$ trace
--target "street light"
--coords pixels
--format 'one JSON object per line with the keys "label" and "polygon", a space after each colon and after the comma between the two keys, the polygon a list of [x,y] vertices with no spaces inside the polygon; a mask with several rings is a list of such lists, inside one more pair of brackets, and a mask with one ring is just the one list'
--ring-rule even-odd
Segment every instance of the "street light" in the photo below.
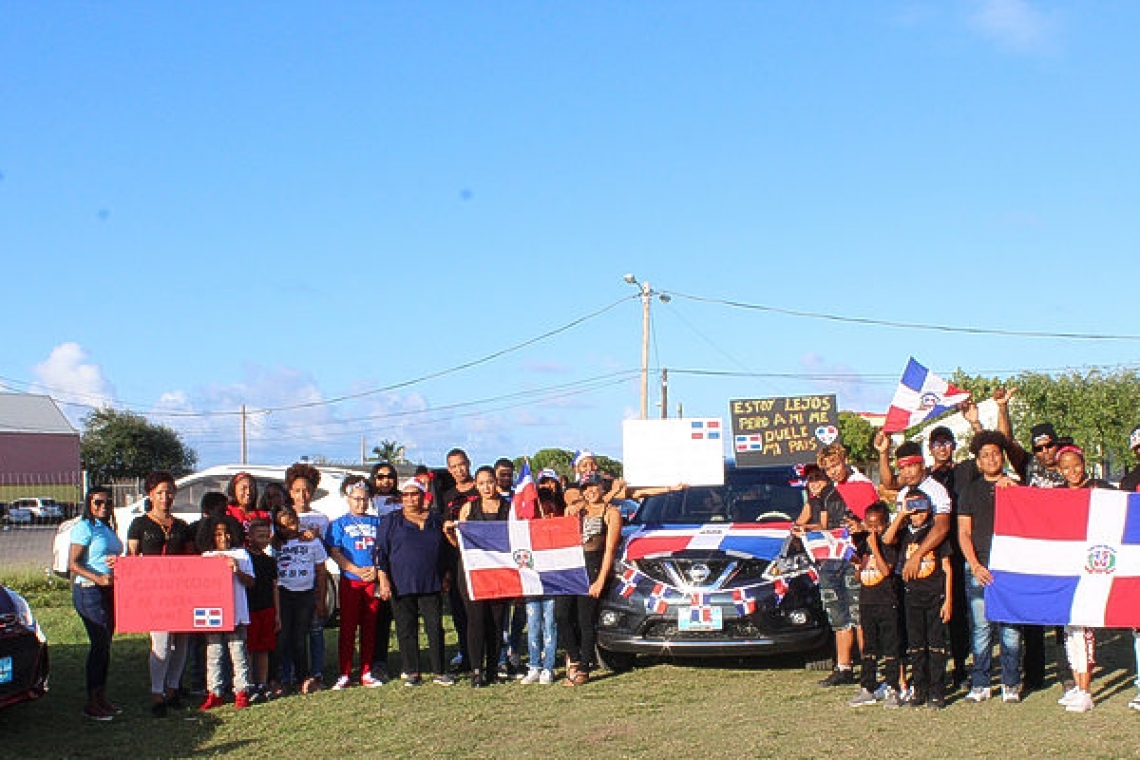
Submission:
{"label": "street light", "polygon": [[648,419],[648,371],[649,349],[650,310],[651,297],[655,295],[664,303],[669,302],[670,298],[667,294],[655,293],[648,282],[640,283],[633,274],[627,273],[622,277],[625,282],[638,288],[642,304],[642,333],[640,391],[640,419]]}

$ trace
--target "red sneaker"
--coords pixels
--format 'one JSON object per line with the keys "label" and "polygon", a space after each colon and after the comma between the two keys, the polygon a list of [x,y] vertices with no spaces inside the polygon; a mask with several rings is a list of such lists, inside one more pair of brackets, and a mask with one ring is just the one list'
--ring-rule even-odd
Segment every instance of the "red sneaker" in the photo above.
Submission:
{"label": "red sneaker", "polygon": [[202,710],[208,710],[224,705],[224,699],[220,696],[210,692],[207,696],[206,700],[202,703],[199,709]]}
{"label": "red sneaker", "polygon": [[250,704],[247,691],[240,691],[235,694],[235,703],[234,701],[235,708],[240,709],[248,707]]}

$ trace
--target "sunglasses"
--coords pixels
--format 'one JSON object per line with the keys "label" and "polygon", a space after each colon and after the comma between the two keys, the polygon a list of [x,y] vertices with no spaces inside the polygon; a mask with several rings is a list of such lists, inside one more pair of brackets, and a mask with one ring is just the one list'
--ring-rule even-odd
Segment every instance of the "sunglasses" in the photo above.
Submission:
{"label": "sunglasses", "polygon": [[377,480],[392,480],[397,477],[393,474],[382,473],[384,474],[379,474],[374,478]]}
{"label": "sunglasses", "polygon": [[1033,446],[1033,453],[1039,453],[1047,449],[1053,448],[1057,448],[1057,444],[1055,441]]}
{"label": "sunglasses", "polygon": [[96,499],[91,502],[92,506],[104,506],[110,503],[107,499]]}

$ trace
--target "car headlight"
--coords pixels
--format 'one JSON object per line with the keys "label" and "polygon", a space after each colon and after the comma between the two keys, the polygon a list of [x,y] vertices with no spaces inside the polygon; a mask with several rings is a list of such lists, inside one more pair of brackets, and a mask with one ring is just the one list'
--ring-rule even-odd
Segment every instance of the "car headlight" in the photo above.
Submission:
{"label": "car headlight", "polygon": [[8,589],[8,593],[16,609],[19,620],[26,628],[33,629],[37,627],[35,618],[30,607],[22,596]]}
{"label": "car headlight", "polygon": [[775,559],[768,567],[765,573],[766,577],[773,579],[777,577],[784,576],[799,572],[804,570],[812,564],[810,557],[805,553],[798,553],[787,556],[782,556]]}

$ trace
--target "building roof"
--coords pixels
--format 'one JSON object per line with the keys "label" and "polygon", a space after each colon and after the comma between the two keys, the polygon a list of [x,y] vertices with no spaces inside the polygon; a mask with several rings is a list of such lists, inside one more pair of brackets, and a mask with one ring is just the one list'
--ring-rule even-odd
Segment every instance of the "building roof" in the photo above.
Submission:
{"label": "building roof", "polygon": [[78,435],[78,430],[72,426],[51,397],[42,395],[15,393],[0,393],[0,433],[38,433]]}

